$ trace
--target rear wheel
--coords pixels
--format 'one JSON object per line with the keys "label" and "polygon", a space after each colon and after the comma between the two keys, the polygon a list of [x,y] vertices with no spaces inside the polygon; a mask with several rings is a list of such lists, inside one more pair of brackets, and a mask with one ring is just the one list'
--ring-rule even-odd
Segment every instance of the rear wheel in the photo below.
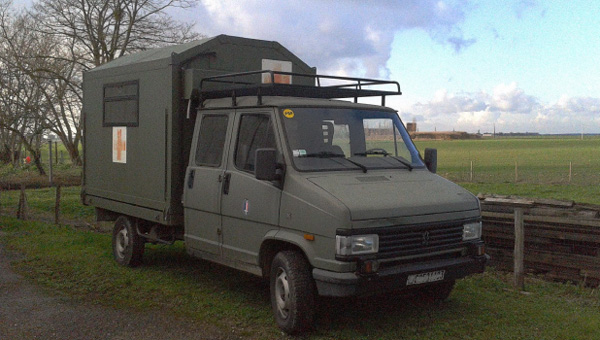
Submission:
{"label": "rear wheel", "polygon": [[138,234],[134,224],[130,218],[121,215],[115,222],[112,239],[113,256],[116,262],[125,266],[134,267],[141,264],[144,250],[145,240],[140,236]]}
{"label": "rear wheel", "polygon": [[270,277],[270,291],[272,308],[278,326],[284,331],[291,334],[301,332],[309,329],[312,325],[314,315],[315,293],[314,283],[310,271],[310,265],[301,253],[294,251],[282,251],[275,256],[272,262]]}

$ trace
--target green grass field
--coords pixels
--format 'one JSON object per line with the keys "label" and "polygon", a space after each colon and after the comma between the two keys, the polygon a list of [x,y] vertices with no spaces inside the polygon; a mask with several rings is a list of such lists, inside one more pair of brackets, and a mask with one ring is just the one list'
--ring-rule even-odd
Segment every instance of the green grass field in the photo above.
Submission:
{"label": "green grass field", "polygon": [[[432,148],[438,148],[438,173],[454,181],[463,182],[471,181],[470,175],[471,161],[473,162],[473,183],[515,183],[515,165],[518,172],[517,183],[541,184],[570,184],[579,186],[600,185],[600,138],[593,138],[581,140],[574,138],[530,138],[526,139],[461,140],[453,141],[420,141],[416,142],[419,149]],[[569,173],[570,163],[572,167],[571,182],[569,183]]]}
{"label": "green grass field", "polygon": [[[587,137],[583,140],[576,138],[540,138],[440,141],[416,141],[417,147],[423,152],[425,148],[436,148],[438,152],[438,174],[458,183],[475,193],[487,193],[573,200],[583,203],[600,204],[600,137]],[[471,181],[471,161],[473,165],[473,173]],[[569,181],[570,166],[571,176]]]}
{"label": "green grass field", "polygon": [[[197,322],[216,325],[226,331],[235,329],[237,336],[254,339],[274,339],[283,338],[273,319],[270,307],[268,285],[257,277],[187,256],[181,241],[172,246],[147,246],[143,266],[134,269],[118,266],[112,258],[110,234],[32,221],[18,221],[13,218],[0,216],[0,228],[4,234],[1,240],[12,250],[24,254],[24,259],[14,264],[21,273],[36,283],[78,298],[83,302],[140,310],[157,309]],[[393,294],[379,297],[334,299],[319,299],[315,330],[305,337],[311,339],[543,339],[599,339],[600,297],[598,290],[565,284],[549,283],[531,277],[527,277],[526,286],[529,296],[511,291],[510,276],[490,269],[487,273],[460,280],[448,301],[440,305]]]}
{"label": "green grass field", "polygon": [[[423,153],[425,148],[438,148],[438,174],[458,183],[474,193],[517,195],[529,197],[574,200],[581,203],[600,204],[600,136],[587,136],[582,140],[578,137],[560,137],[547,136],[536,138],[509,138],[478,140],[434,141],[416,141],[417,148]],[[18,170],[9,165],[0,166],[0,187],[18,188],[20,182],[24,182],[32,187],[39,187],[48,182],[46,177],[40,177],[32,166],[26,166]],[[78,184],[80,179],[81,168],[72,166],[68,163],[55,166],[55,177],[57,181],[67,184]],[[43,158],[47,163],[47,144],[42,152]],[[471,173],[471,161],[474,167]]]}

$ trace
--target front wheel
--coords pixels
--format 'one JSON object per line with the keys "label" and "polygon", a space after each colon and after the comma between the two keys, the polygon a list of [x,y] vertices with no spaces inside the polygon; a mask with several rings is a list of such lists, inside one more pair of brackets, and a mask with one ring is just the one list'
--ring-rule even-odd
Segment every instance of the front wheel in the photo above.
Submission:
{"label": "front wheel", "polygon": [[140,236],[138,234],[134,224],[131,219],[121,215],[115,222],[112,240],[113,256],[116,262],[125,266],[134,267],[141,264],[145,243],[144,239]]}
{"label": "front wheel", "polygon": [[270,291],[272,308],[277,323],[280,328],[287,333],[292,334],[304,331],[311,327],[314,318],[315,290],[309,264],[302,254],[296,251],[282,251],[275,256],[272,262],[270,277]]}

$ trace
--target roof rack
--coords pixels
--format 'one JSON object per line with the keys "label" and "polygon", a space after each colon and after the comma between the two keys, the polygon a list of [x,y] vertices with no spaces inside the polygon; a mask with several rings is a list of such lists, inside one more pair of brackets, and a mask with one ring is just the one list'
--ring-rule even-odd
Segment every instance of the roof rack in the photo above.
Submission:
{"label": "roof rack", "polygon": [[[262,96],[285,96],[328,99],[338,98],[354,98],[355,103],[361,97],[368,97],[381,96],[383,107],[385,103],[385,97],[389,95],[401,95],[400,84],[395,81],[310,74],[264,70],[229,74],[203,78],[200,83],[199,93],[200,105],[207,99],[232,97],[233,106],[236,106],[236,96],[258,96],[258,105],[262,105]],[[295,81],[295,84],[291,84],[291,77],[299,77],[304,81]],[[288,77],[290,83],[282,83],[281,77]],[[297,83],[311,84],[315,85],[301,85]]]}

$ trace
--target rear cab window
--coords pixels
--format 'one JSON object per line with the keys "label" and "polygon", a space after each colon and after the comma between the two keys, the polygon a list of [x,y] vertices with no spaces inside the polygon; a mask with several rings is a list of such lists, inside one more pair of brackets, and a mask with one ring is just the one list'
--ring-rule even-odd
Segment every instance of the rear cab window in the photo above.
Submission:
{"label": "rear cab window", "polygon": [[202,117],[198,139],[197,147],[195,157],[195,164],[199,166],[220,167],[222,161],[225,142],[227,133],[228,121],[228,115],[208,115]]}

